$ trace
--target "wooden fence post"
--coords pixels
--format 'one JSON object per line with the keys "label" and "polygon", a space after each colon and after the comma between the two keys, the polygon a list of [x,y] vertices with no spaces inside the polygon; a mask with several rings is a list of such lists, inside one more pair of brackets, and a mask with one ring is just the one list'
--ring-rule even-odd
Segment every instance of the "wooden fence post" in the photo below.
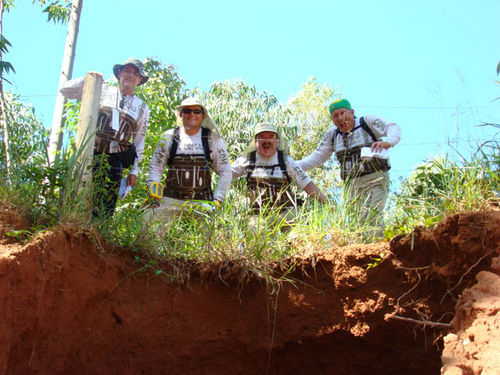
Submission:
{"label": "wooden fence post", "polygon": [[81,104],[79,121],[76,138],[76,152],[79,153],[79,163],[81,167],[82,178],[79,190],[88,188],[85,199],[91,205],[90,194],[92,183],[92,164],[95,140],[96,125],[100,100],[103,79],[100,75],[93,73],[88,73],[85,77]]}

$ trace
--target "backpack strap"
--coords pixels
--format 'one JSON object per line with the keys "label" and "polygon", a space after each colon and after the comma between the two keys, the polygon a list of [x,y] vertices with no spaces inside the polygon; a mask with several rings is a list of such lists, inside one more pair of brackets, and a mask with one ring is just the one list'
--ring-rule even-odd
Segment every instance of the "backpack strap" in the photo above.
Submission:
{"label": "backpack strap", "polygon": [[287,179],[289,184],[291,181],[291,180],[287,172],[284,158],[284,154],[282,151],[278,150],[278,162],[283,174]]}
{"label": "backpack strap", "polygon": [[[284,175],[289,183],[291,182],[291,177],[290,179],[288,172],[287,174],[286,166],[284,158],[284,154],[281,150],[277,150],[278,156],[278,164],[281,170],[283,175]],[[247,168],[247,175],[246,179],[248,180],[252,174],[255,168],[256,164],[256,149],[249,154],[249,164]],[[272,166],[267,167],[275,169],[274,168],[276,165]]]}
{"label": "backpack strap", "polygon": [[[179,135],[180,127],[175,127],[173,137],[170,147],[169,157],[167,163],[168,167],[172,163],[176,155],[179,142]],[[210,151],[209,142],[208,142],[210,134],[210,129],[206,128],[202,128],[202,134],[201,136],[205,159],[206,159],[208,163],[211,163]]]}
{"label": "backpack strap", "polygon": [[177,151],[179,140],[179,134],[180,128],[178,127],[177,126],[174,130],[174,132],[172,140],[170,147],[170,151],[168,160],[167,161],[167,165],[170,166],[174,159]]}
{"label": "backpack strap", "polygon": [[369,134],[373,140],[373,142],[377,142],[378,140],[375,136],[373,132],[368,126],[364,120],[364,118],[362,117],[360,117],[360,124],[361,128]]}
{"label": "backpack strap", "polygon": [[203,149],[204,151],[205,158],[210,165],[211,162],[210,151],[209,142],[208,142],[210,134],[210,129],[203,127],[202,128],[202,134],[201,136]]}
{"label": "backpack strap", "polygon": [[[359,118],[360,125],[357,127],[353,128],[353,131],[361,127],[365,132],[369,134],[373,141],[374,142],[378,141],[378,140],[375,135],[371,129],[366,123],[363,117]],[[339,134],[344,135],[341,131],[337,128],[334,133],[332,139],[332,145],[334,148],[335,144],[335,140],[336,138]]]}
{"label": "backpack strap", "polygon": [[255,168],[256,162],[256,149],[249,154],[249,164],[247,168],[247,176],[246,178],[248,182],[248,180],[253,172]]}

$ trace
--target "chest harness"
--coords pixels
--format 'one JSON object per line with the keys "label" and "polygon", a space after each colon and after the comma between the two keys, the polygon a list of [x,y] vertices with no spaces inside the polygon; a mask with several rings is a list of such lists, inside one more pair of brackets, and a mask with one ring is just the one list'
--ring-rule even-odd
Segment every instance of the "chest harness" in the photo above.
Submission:
{"label": "chest harness", "polygon": [[[118,152],[123,152],[129,150],[132,145],[131,141],[132,137],[137,131],[137,120],[128,114],[120,111],[118,122],[119,126],[118,130],[113,129],[112,124],[112,117],[113,109],[109,107],[101,107],[98,112],[96,127],[95,151],[99,153],[110,153],[110,143],[114,141],[118,143]],[[143,101],[139,110],[138,119],[141,117],[146,105]]]}
{"label": "chest harness", "polygon": [[[291,180],[286,170],[286,166],[283,151],[277,150],[278,160],[278,164],[270,165],[256,165],[256,151],[252,151],[249,155],[249,163],[246,168],[247,176],[246,175],[247,186],[252,204],[253,213],[257,213],[263,208],[282,208],[296,205],[290,189]],[[275,177],[253,177],[252,175],[255,168],[270,169],[273,176],[274,169],[279,167],[281,169],[283,178]]]}
{"label": "chest harness", "polygon": [[371,146],[372,143],[378,141],[372,130],[368,126],[362,116],[360,119],[360,125],[354,128],[353,132],[358,129],[365,131],[371,138],[373,142],[368,142],[364,144],[350,148],[349,145],[349,139],[353,133],[347,134],[343,133],[338,129],[335,131],[332,140],[332,145],[334,149],[336,149],[335,145],[337,137],[340,135],[342,139],[345,149],[336,152],[336,156],[341,165],[340,172],[342,181],[343,180],[354,178],[369,174],[378,171],[387,171],[390,169],[389,160],[375,157],[366,159],[361,159],[361,148]]}
{"label": "chest harness", "polygon": [[180,128],[174,128],[174,134],[170,148],[169,157],[167,161],[168,169],[165,181],[164,196],[176,199],[185,200],[192,199],[213,201],[213,192],[211,186],[211,174],[212,162],[210,156],[209,140],[210,130],[203,127],[201,137],[203,149],[203,154],[176,155],[179,142],[179,134]]}

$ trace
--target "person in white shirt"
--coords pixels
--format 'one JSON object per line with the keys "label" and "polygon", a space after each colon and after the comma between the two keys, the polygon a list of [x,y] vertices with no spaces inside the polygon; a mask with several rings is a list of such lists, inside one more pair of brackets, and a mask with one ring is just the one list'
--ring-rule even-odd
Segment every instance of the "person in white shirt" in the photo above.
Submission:
{"label": "person in white shirt", "polygon": [[[355,205],[356,209],[361,211],[362,218],[374,226],[379,228],[383,227],[382,215],[389,189],[389,174],[390,164],[386,155],[389,148],[393,147],[401,140],[401,129],[397,124],[389,122],[379,117],[370,115],[359,118],[355,117],[349,101],[345,99],[340,99],[331,103],[329,107],[330,117],[335,126],[327,131],[316,150],[308,156],[297,162],[305,171],[324,164],[334,152],[340,164],[340,172],[347,195],[347,205]],[[382,230],[378,230],[375,234],[380,235]],[[366,153],[368,157],[364,157],[361,152]]]}
{"label": "person in white shirt", "polygon": [[[180,125],[168,130],[163,134],[155,150],[150,164],[148,180],[148,187],[155,183],[163,185],[163,196],[150,213],[155,219],[166,220],[193,206],[199,206],[199,201],[212,202],[217,206],[224,200],[231,183],[231,169],[228,152],[225,144],[220,135],[217,127],[209,115],[206,107],[196,98],[187,98],[177,107]],[[212,171],[219,175],[219,180],[214,193],[212,189],[211,175]],[[163,181],[164,170],[167,169],[166,179]]]}
{"label": "person in white shirt", "polygon": [[327,202],[325,197],[311,179],[289,155],[285,140],[279,134],[275,125],[270,123],[261,123],[256,125],[255,132],[255,137],[242,155],[231,165],[233,180],[246,175],[247,186],[254,214],[258,214],[263,208],[269,211],[275,209],[288,220],[292,220],[296,213],[297,201],[290,189],[290,184],[294,183],[297,187],[322,203]]}
{"label": "person in white shirt", "polygon": [[[119,87],[114,87],[103,83],[100,101],[100,107],[98,113],[94,151],[94,164],[93,168],[94,182],[93,202],[94,206],[93,213],[94,217],[103,214],[110,216],[114,213],[118,196],[118,190],[123,173],[123,169],[130,168],[126,182],[126,186],[135,187],[139,170],[139,164],[142,158],[146,133],[149,122],[149,107],[134,94],[136,87],[147,82],[148,78],[145,73],[143,63],[135,58],[129,58],[122,63],[114,65],[113,72],[119,82]],[[65,98],[81,100],[83,92],[84,76],[67,82],[59,89]],[[102,76],[99,72],[91,72],[95,74]]]}

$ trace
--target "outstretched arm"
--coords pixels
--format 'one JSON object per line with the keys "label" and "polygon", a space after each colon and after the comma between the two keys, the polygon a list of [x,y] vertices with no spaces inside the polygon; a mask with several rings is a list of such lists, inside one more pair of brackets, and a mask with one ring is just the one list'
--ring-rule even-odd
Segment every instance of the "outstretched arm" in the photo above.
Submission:
{"label": "outstretched arm", "polygon": [[304,187],[304,191],[310,196],[314,198],[320,202],[321,203],[325,203],[327,202],[327,198],[325,196],[315,184],[311,181]]}

